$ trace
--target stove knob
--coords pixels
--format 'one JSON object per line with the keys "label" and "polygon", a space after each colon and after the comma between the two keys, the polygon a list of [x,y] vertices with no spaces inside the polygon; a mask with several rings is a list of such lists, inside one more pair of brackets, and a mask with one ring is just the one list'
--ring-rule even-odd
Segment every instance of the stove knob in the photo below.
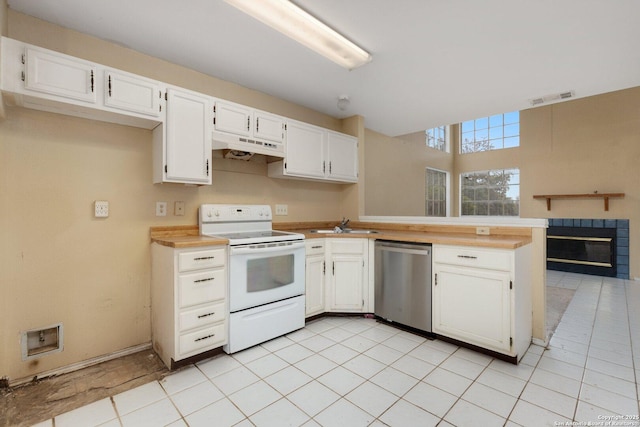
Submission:
{"label": "stove knob", "polygon": [[219,209],[218,211],[217,209],[214,213],[216,217],[219,217],[220,215]]}
{"label": "stove knob", "polygon": [[209,210],[207,213],[207,217],[211,218],[212,216],[212,211]]}

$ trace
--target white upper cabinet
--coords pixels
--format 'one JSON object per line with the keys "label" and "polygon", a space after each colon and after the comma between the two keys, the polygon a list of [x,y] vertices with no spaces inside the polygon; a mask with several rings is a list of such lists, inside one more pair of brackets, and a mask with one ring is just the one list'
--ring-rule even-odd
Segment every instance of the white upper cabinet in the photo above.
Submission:
{"label": "white upper cabinet", "polygon": [[333,182],[358,182],[358,140],[354,137],[297,121],[289,120],[286,126],[286,146],[285,150],[286,156],[284,161],[270,163],[268,167],[269,176],[277,178],[287,178],[314,179]]}
{"label": "white upper cabinet", "polygon": [[154,182],[170,182],[192,184],[211,184],[211,148],[210,137],[212,120],[211,115],[211,98],[198,93],[179,88],[169,87],[167,91],[166,114],[166,123],[154,130]]}
{"label": "white upper cabinet", "polygon": [[165,118],[161,106],[163,101],[160,97],[164,85],[158,82],[68,55],[34,46],[14,40],[2,36],[1,57],[0,89],[12,99],[16,105],[39,110],[150,129],[155,128]]}
{"label": "white upper cabinet", "polygon": [[97,68],[95,64],[55,52],[42,50],[31,47],[26,47],[23,59],[26,69],[24,83],[26,89],[89,103],[97,103],[96,88]]}
{"label": "white upper cabinet", "polygon": [[104,105],[125,111],[129,111],[154,117],[159,117],[161,112],[161,98],[162,96],[160,84],[156,81],[120,71],[111,69],[106,69],[104,73],[105,84]]}
{"label": "white upper cabinet", "polygon": [[324,130],[318,127],[299,122],[289,121],[287,124],[287,135],[286,158],[283,166],[285,174],[300,177],[318,178],[323,179],[325,175],[324,144]]}
{"label": "white upper cabinet", "polygon": [[358,143],[357,138],[335,132],[328,131],[327,134],[327,158],[329,163],[328,170],[328,177],[333,180],[349,182],[357,182],[358,178]]}
{"label": "white upper cabinet", "polygon": [[251,131],[252,109],[242,105],[224,101],[216,100],[214,107],[214,130],[238,135],[247,136],[251,136]]}

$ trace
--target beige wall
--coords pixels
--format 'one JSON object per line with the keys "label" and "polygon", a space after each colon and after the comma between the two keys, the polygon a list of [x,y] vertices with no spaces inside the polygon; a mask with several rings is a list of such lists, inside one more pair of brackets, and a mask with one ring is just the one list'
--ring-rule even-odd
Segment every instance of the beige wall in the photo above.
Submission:
{"label": "beige wall", "polygon": [[388,215],[393,216],[397,215],[420,216],[425,214],[425,168],[429,167],[445,171],[453,171],[453,156],[425,146],[424,132],[421,138],[394,138],[366,129],[365,134],[365,201],[364,206],[366,215]]}
{"label": "beige wall", "polygon": [[[520,171],[520,210],[522,218],[603,218],[630,219],[630,278],[640,277],[640,240],[633,235],[640,220],[639,191],[637,184],[640,179],[640,87],[521,111],[520,118],[521,146],[517,148],[473,154],[455,154],[449,163],[439,163],[445,159],[435,151],[425,148],[424,141],[409,142],[404,139],[387,137],[367,131],[366,135],[367,143],[365,153],[367,170],[365,208],[367,215],[423,215],[424,179],[424,167],[429,166],[451,171],[452,185],[453,217],[458,213],[459,173],[470,171],[517,167]],[[553,200],[551,211],[547,211],[545,201],[532,199],[534,194],[594,193],[621,192],[626,194],[625,199],[611,199],[609,211],[605,213],[602,200]],[[452,151],[458,153],[456,131],[454,125]]]}
{"label": "beige wall", "polygon": [[[197,187],[174,184],[152,185],[152,131],[14,107],[6,109],[6,118],[0,122],[0,311],[0,377],[16,380],[145,343],[150,342],[150,272],[149,227],[159,225],[197,225],[197,207],[202,203],[288,203],[289,216],[275,217],[276,221],[337,220],[343,216],[358,217],[358,186],[267,178],[265,157],[249,162],[222,159],[214,152],[213,185]],[[87,59],[336,130],[343,131],[342,121],[278,99],[14,12],[9,11],[9,37]],[[62,321],[64,329],[64,351],[29,362],[21,361],[20,331],[48,326]],[[110,216],[106,219],[93,219],[92,209],[94,200],[109,200]],[[363,129],[363,119],[355,117],[344,121],[344,132],[355,134]],[[155,201],[169,201],[169,217],[155,217]],[[186,201],[186,216],[173,216],[173,201]]]}

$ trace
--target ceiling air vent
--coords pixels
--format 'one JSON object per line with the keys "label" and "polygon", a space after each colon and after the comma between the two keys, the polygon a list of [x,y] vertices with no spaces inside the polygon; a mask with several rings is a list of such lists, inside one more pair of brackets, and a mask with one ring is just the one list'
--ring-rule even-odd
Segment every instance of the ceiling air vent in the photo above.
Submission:
{"label": "ceiling air vent", "polygon": [[569,99],[575,96],[575,92],[573,91],[564,92],[555,94],[546,95],[542,97],[534,98],[529,101],[532,106],[536,106],[547,103]]}

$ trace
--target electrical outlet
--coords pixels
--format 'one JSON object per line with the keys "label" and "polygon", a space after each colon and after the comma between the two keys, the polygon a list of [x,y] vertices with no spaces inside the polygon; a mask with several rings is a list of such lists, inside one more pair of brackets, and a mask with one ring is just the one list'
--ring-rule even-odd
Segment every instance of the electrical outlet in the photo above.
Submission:
{"label": "electrical outlet", "polygon": [[95,201],[94,204],[94,217],[99,218],[105,218],[109,216],[109,202],[107,201]]}
{"label": "electrical outlet", "polygon": [[288,215],[288,205],[284,204],[276,204],[275,207],[275,215],[279,215],[284,216]]}
{"label": "electrical outlet", "polygon": [[156,216],[166,216],[167,214],[167,202],[156,202]]}
{"label": "electrical outlet", "polygon": [[490,233],[490,228],[488,227],[476,227],[476,234],[479,235],[489,235]]}
{"label": "electrical outlet", "polygon": [[185,202],[183,201],[176,201],[174,204],[174,215],[177,216],[184,216],[185,214]]}

